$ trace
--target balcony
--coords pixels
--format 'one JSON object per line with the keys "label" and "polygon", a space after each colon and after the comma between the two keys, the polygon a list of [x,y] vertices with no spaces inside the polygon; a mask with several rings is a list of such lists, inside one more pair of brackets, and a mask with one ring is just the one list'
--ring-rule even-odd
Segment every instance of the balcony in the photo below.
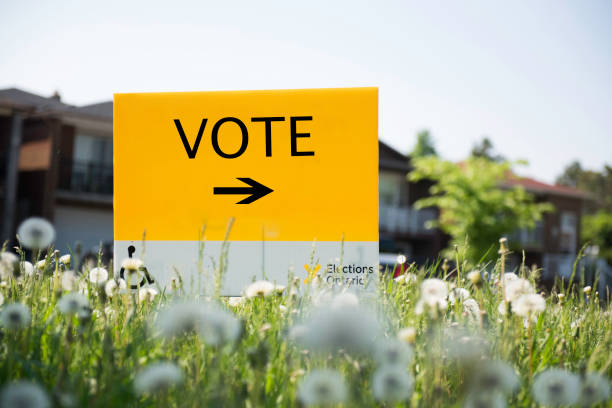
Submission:
{"label": "balcony", "polygon": [[379,205],[379,226],[381,231],[398,234],[433,234],[434,230],[425,227],[427,221],[434,220],[438,217],[434,209],[427,209],[417,210],[411,207],[397,206]]}
{"label": "balcony", "polygon": [[88,193],[102,195],[112,195],[113,191],[113,166],[95,162],[83,162],[79,161],[63,160],[60,164],[59,168],[60,174],[58,185],[58,189],[75,193]]}

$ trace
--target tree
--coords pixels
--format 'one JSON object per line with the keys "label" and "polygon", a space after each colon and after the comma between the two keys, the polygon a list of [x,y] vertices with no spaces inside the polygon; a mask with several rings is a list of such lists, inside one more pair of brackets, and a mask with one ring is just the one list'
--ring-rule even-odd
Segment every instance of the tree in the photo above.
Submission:
{"label": "tree", "polygon": [[435,148],[433,139],[430,134],[428,130],[423,130],[417,134],[417,141],[410,155],[412,157],[438,156]]}
{"label": "tree", "polygon": [[[438,228],[451,236],[451,245],[463,245],[467,237],[466,258],[474,264],[482,258],[492,245],[496,244],[499,238],[520,228],[533,228],[544,212],[553,209],[548,203],[535,203],[533,197],[520,186],[510,187],[502,187],[502,183],[511,171],[511,164],[507,162],[498,163],[483,157],[472,157],[462,163],[458,164],[432,157],[423,157],[412,160],[414,169],[407,177],[414,182],[425,179],[435,182],[430,189],[432,196],[418,200],[415,204],[416,208],[435,207],[440,208],[440,217],[430,225]],[[497,255],[497,251],[490,251],[485,260],[492,260]]]}
{"label": "tree", "polygon": [[582,237],[583,241],[599,247],[599,256],[603,258],[612,266],[612,213],[610,213],[601,211],[595,214],[583,216],[582,221]]}
{"label": "tree", "polygon": [[574,161],[566,167],[563,173],[557,178],[556,183],[563,185],[570,186],[591,194],[592,200],[587,202],[586,209],[588,213],[594,213],[601,210],[612,214],[612,167],[606,164],[601,172],[594,171],[583,169],[581,165],[578,161]]}
{"label": "tree", "polygon": [[491,161],[497,162],[501,162],[505,160],[503,156],[495,153],[494,147],[492,141],[488,137],[484,137],[480,142],[475,144],[472,149],[471,153],[471,157],[478,157],[487,159]]}

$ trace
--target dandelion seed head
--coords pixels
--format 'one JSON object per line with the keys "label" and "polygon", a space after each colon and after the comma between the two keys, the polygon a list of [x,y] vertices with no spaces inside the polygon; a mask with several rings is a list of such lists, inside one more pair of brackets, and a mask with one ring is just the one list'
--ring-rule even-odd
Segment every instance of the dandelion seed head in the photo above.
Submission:
{"label": "dandelion seed head", "polygon": [[55,230],[52,224],[42,218],[36,217],[32,217],[23,221],[19,226],[17,231],[21,244],[28,249],[42,249],[48,247],[52,243],[55,238]]}
{"label": "dandelion seed head", "polygon": [[525,317],[529,317],[534,316],[544,311],[546,306],[546,301],[541,295],[537,294],[527,294],[521,296],[512,302],[512,312],[520,316]]}
{"label": "dandelion seed head", "polygon": [[448,303],[445,299],[432,297],[426,297],[418,300],[415,306],[415,314],[421,315],[427,311],[429,313],[430,317],[434,318],[438,316],[440,312],[446,311],[448,307]]}
{"label": "dandelion seed head", "polygon": [[495,360],[481,362],[474,370],[471,375],[471,390],[481,392],[491,392],[498,391],[506,394],[510,394],[516,390],[520,384],[519,379],[513,367],[503,361]]}
{"label": "dandelion seed head", "polygon": [[406,369],[396,365],[386,365],[377,369],[372,378],[372,391],[375,399],[379,401],[394,402],[404,401],[410,398],[414,387],[414,381]]}
{"label": "dandelion seed head", "polygon": [[413,355],[412,347],[398,339],[387,339],[383,341],[377,342],[374,356],[377,363],[382,366],[386,366],[397,365],[401,367],[406,367],[412,361]]}
{"label": "dandelion seed head", "polygon": [[239,339],[242,329],[240,322],[234,315],[225,310],[213,305],[207,305],[195,303],[177,303],[166,308],[160,312],[156,320],[156,324],[161,335],[165,337],[170,338],[191,333],[197,333],[207,345],[218,346],[234,342]]}
{"label": "dandelion seed head", "polygon": [[159,293],[156,288],[140,288],[138,292],[138,296],[139,302],[146,302],[144,303],[152,302]]}
{"label": "dandelion seed head", "polygon": [[394,281],[401,284],[410,284],[415,283],[419,280],[416,274],[407,272],[394,278]]}
{"label": "dandelion seed head", "polygon": [[23,264],[23,271],[24,275],[28,276],[32,276],[33,275],[35,270],[33,265],[32,263],[28,261],[24,261]]}
{"label": "dandelion seed head", "polygon": [[591,293],[592,289],[592,287],[590,286],[586,286],[583,288],[583,292],[588,295]]}
{"label": "dandelion seed head", "polygon": [[4,306],[0,312],[0,322],[2,326],[9,330],[18,329],[24,328],[30,325],[31,321],[31,313],[30,308],[25,305],[21,303],[12,303]]}
{"label": "dandelion seed head", "polygon": [[72,291],[76,288],[78,283],[78,279],[75,273],[74,272],[69,270],[70,271],[65,271],[61,273],[60,279],[60,283],[63,290],[68,292]]}
{"label": "dandelion seed head", "polygon": [[59,299],[58,303],[58,307],[61,312],[67,315],[73,315],[78,313],[84,308],[88,308],[89,304],[88,300],[83,294],[75,292],[65,294]]}
{"label": "dandelion seed head", "polygon": [[181,370],[177,365],[170,362],[161,362],[148,365],[137,374],[134,381],[134,389],[137,394],[141,395],[149,393],[154,393],[165,390],[175,385],[180,384],[183,380],[183,374]]}
{"label": "dandelion seed head", "polygon": [[307,329],[304,335],[300,340],[301,344],[308,349],[324,351],[335,351],[342,349],[358,352],[371,352],[375,337],[379,335],[381,331],[380,325],[374,314],[364,308],[353,308],[349,314],[346,310],[322,308],[315,312],[305,324]]}
{"label": "dandelion seed head", "polygon": [[450,292],[448,298],[450,305],[454,305],[457,300],[462,301],[467,299],[471,296],[468,290],[464,288],[453,288]]}
{"label": "dandelion seed head", "polygon": [[610,381],[604,376],[594,372],[587,372],[583,377],[581,383],[581,391],[578,403],[582,406],[586,407],[589,406],[604,402],[610,399]]}
{"label": "dandelion seed head", "polygon": [[331,307],[335,309],[342,309],[358,307],[359,305],[359,299],[354,293],[345,291],[339,294],[334,297],[331,303]]}
{"label": "dandelion seed head", "polygon": [[340,373],[336,371],[325,369],[318,369],[310,372],[304,377],[298,388],[298,398],[305,406],[320,405],[328,405],[341,403],[345,401],[348,395],[348,391],[344,381]]}
{"label": "dandelion seed head", "polygon": [[51,407],[51,402],[44,389],[37,384],[27,381],[22,380],[5,385],[0,393],[0,405],[4,408],[46,408]]}
{"label": "dandelion seed head", "polygon": [[0,277],[3,281],[14,275],[15,271],[18,267],[19,261],[19,257],[13,253],[4,251],[5,252],[0,252]]}
{"label": "dandelion seed head", "polygon": [[480,319],[481,314],[481,310],[477,301],[471,298],[467,299],[463,302],[463,308],[467,315],[470,320],[475,321]]}
{"label": "dandelion seed head", "polygon": [[109,275],[108,271],[104,268],[100,267],[94,267],[96,268],[92,268],[89,272],[89,279],[92,284],[101,286],[105,284],[108,280]]}
{"label": "dandelion seed head", "polygon": [[436,302],[437,300],[446,299],[448,294],[448,290],[446,282],[442,280],[435,278],[431,278],[429,279],[425,279],[421,284],[421,298],[427,302],[428,300],[431,301]]}
{"label": "dandelion seed head", "polygon": [[505,290],[505,299],[509,302],[513,302],[521,296],[523,295],[535,293],[535,290],[529,281],[525,279],[517,278],[506,283]]}
{"label": "dandelion seed head", "polygon": [[112,279],[107,281],[104,287],[105,293],[110,299],[116,295],[121,293],[127,289],[127,285],[124,279]]}
{"label": "dandelion seed head", "polygon": [[271,282],[262,280],[251,283],[245,290],[245,295],[247,298],[264,297],[271,295],[275,290],[275,284]]}
{"label": "dandelion seed head", "polygon": [[579,379],[576,375],[565,370],[555,368],[551,368],[538,374],[535,378],[532,388],[532,394],[535,400],[541,404],[556,407],[566,405],[572,405],[576,403],[580,395],[581,388]]}
{"label": "dandelion seed head", "polygon": [[397,335],[397,338],[402,341],[408,344],[414,344],[416,340],[417,333],[416,329],[411,327],[406,327],[408,328],[404,328],[400,329]]}

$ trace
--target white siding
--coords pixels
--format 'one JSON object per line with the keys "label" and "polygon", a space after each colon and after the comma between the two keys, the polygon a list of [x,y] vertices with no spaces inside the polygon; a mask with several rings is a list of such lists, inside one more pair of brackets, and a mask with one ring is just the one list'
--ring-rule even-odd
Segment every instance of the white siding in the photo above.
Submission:
{"label": "white siding", "polygon": [[100,241],[107,242],[113,242],[113,212],[111,208],[107,210],[58,205],[55,209],[55,213],[54,224],[56,228],[56,246],[63,254],[67,249],[68,244],[73,250],[77,241],[81,243],[84,253],[99,246]]}

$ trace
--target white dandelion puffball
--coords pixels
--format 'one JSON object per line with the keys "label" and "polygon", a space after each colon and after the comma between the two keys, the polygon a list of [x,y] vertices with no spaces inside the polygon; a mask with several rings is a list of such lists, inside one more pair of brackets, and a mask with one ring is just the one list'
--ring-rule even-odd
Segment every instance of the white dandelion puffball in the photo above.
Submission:
{"label": "white dandelion puffball", "polygon": [[467,299],[463,302],[463,308],[465,312],[470,320],[476,320],[480,319],[481,315],[481,310],[477,301],[471,298]]}
{"label": "white dandelion puffball", "polygon": [[376,344],[375,354],[374,357],[377,363],[382,366],[396,365],[402,367],[409,365],[413,357],[412,347],[398,339],[387,339]]}
{"label": "white dandelion puffball", "polygon": [[497,311],[498,313],[503,316],[506,315],[509,303],[505,302],[506,301],[502,301],[498,304]]}
{"label": "white dandelion puffball", "polygon": [[418,279],[416,274],[412,273],[403,273],[405,274],[400,275],[395,278],[394,279],[395,282],[402,284],[407,284],[416,283]]}
{"label": "white dandelion puffball", "polygon": [[204,307],[204,317],[199,327],[199,334],[205,344],[213,346],[219,346],[237,341],[242,333],[242,327],[239,320],[231,313],[218,307],[211,305]]}
{"label": "white dandelion puffball", "polygon": [[65,266],[66,268],[70,268],[71,262],[71,255],[69,254],[65,254],[59,258],[59,262]]}
{"label": "white dandelion puffball", "polygon": [[353,293],[349,292],[344,292],[339,294],[334,297],[331,303],[331,307],[335,309],[342,309],[358,307],[359,305],[359,300],[357,296]]}
{"label": "white dandelion puffball", "polygon": [[19,257],[13,253],[7,252],[0,252],[0,277],[3,281],[14,275],[15,271],[18,267],[19,261]]}
{"label": "white dandelion puffball", "polygon": [[496,360],[481,362],[472,372],[471,377],[471,389],[482,393],[498,391],[506,394],[510,394],[519,388],[520,383],[519,379],[513,367],[502,361]]}
{"label": "white dandelion puffball", "polygon": [[138,292],[138,296],[139,302],[152,302],[159,293],[157,289],[153,288],[140,288]]}
{"label": "white dandelion puffball", "polygon": [[406,370],[406,369],[396,365],[389,365],[380,367],[374,374],[372,380],[372,391],[375,399],[379,401],[394,402],[404,401],[410,398],[414,385],[414,381],[410,374]]}
{"label": "white dandelion puffball", "polygon": [[244,298],[242,297],[229,297],[228,300],[228,305],[232,307],[236,307],[239,306],[244,303]]}
{"label": "white dandelion puffball", "polygon": [[10,383],[3,387],[0,393],[0,406],[4,408],[46,408],[51,407],[51,403],[47,394],[43,388],[36,384],[28,381],[21,380],[16,382]]}
{"label": "white dandelion puffball", "polygon": [[176,364],[169,362],[162,362],[158,363],[154,363],[147,366],[138,373],[134,381],[134,389],[136,393],[140,395],[148,393],[153,393],[165,390],[174,385],[180,384],[183,380],[183,374],[181,370]]}
{"label": "white dandelion puffball", "polygon": [[505,287],[505,299],[509,302],[513,302],[521,296],[523,295],[535,293],[535,290],[531,284],[528,280],[524,279],[517,278],[516,280],[513,280],[507,283]]}
{"label": "white dandelion puffball", "polygon": [[546,307],[546,301],[541,295],[537,294],[527,294],[521,296],[512,302],[512,312],[520,316],[525,317],[533,316],[538,314],[544,311]]}
{"label": "white dandelion puffball", "polygon": [[605,376],[592,372],[587,372],[583,377],[581,383],[581,392],[578,404],[585,407],[604,402],[610,399],[610,382]]}
{"label": "white dandelion puffball", "polygon": [[55,230],[52,224],[43,218],[35,217],[31,217],[22,222],[18,227],[17,234],[22,245],[29,249],[41,249],[46,248],[51,245],[55,238]]}
{"label": "white dandelion puffball", "polygon": [[139,259],[135,258],[125,258],[121,263],[121,268],[123,268],[126,272],[131,273],[135,273],[139,271],[143,266],[143,262]]}
{"label": "white dandelion puffball", "polygon": [[451,305],[454,305],[457,300],[462,301],[467,299],[471,296],[468,290],[464,288],[453,288],[450,292],[448,298],[449,301]]}
{"label": "white dandelion puffball", "polygon": [[107,282],[108,278],[109,275],[107,270],[101,267],[96,267],[92,269],[91,269],[89,273],[89,279],[92,284],[97,285],[103,285]]}
{"label": "white dandelion puffball", "polygon": [[581,390],[579,377],[572,373],[561,369],[552,368],[542,372],[536,376],[532,388],[532,393],[535,400],[540,404],[555,407],[575,404],[578,400]]}
{"label": "white dandelion puffball", "polygon": [[245,290],[245,295],[247,298],[264,297],[271,295],[275,290],[275,284],[268,281],[263,280],[254,282],[248,286]]}
{"label": "white dandelion puffball", "polygon": [[34,267],[32,263],[27,261],[24,261],[23,264],[23,271],[24,275],[28,276],[32,276],[34,273]]}
{"label": "white dandelion puffball", "polygon": [[348,316],[346,310],[336,309],[330,309],[323,307],[316,311],[305,324],[307,328],[303,336],[299,339],[299,343],[308,349],[328,352],[343,349],[358,352],[371,352],[374,340],[381,332],[380,324],[373,313],[366,309],[360,308],[353,308]]}
{"label": "white dandelion puffball", "polygon": [[415,306],[415,312],[418,316],[426,312],[425,311],[429,312],[430,316],[434,317],[438,316],[438,312],[445,312],[448,306],[448,302],[443,298],[429,297],[421,298]]}
{"label": "white dandelion puffball", "polygon": [[345,401],[348,395],[348,391],[344,381],[340,373],[336,371],[327,369],[318,369],[310,372],[305,376],[300,385],[298,391],[298,398],[305,406],[322,405],[328,405],[341,403]]}
{"label": "white dandelion puffball", "polygon": [[159,314],[156,320],[156,325],[160,333],[163,337],[170,338],[191,333],[198,333],[204,343],[211,345],[222,345],[236,341],[240,337],[242,330],[239,320],[234,317],[234,315],[214,305],[206,305],[195,303],[177,303],[162,310]]}
{"label": "white dandelion puffball", "polygon": [[167,338],[193,333],[197,331],[198,327],[202,325],[204,311],[203,306],[197,303],[178,303],[169,306],[161,310],[156,318],[155,323],[160,335]]}
{"label": "white dandelion puffball", "polygon": [[106,295],[110,298],[118,294],[123,293],[127,289],[127,285],[124,279],[112,279],[107,281],[104,288]]}
{"label": "white dandelion puffball", "polygon": [[404,328],[400,329],[397,335],[397,338],[402,341],[406,343],[411,344],[415,343],[417,334],[416,328],[408,327],[408,328]]}
{"label": "white dandelion puffball", "polygon": [[30,308],[23,304],[19,303],[11,303],[4,306],[0,312],[0,324],[4,327],[8,329],[19,329],[24,328],[30,325],[31,321],[31,313]]}
{"label": "white dandelion puffball", "polygon": [[503,278],[504,280],[503,282],[505,287],[508,283],[520,279],[516,274],[512,272],[507,272],[509,273],[505,273]]}
{"label": "white dandelion puffball", "polygon": [[498,392],[471,392],[467,397],[464,403],[463,408],[503,408],[507,407],[506,399],[502,393]]}
{"label": "white dandelion puffball", "polygon": [[435,278],[425,279],[421,284],[421,298],[427,302],[428,300],[433,301],[446,299],[448,292],[447,284],[445,281]]}
{"label": "white dandelion puffball", "polygon": [[61,312],[67,315],[73,315],[79,313],[83,309],[89,307],[89,303],[87,297],[80,293],[74,292],[63,295],[58,302],[58,307]]}
{"label": "white dandelion puffball", "polygon": [[65,271],[61,273],[60,282],[62,289],[69,292],[74,290],[76,288],[78,281],[76,274],[72,271]]}

